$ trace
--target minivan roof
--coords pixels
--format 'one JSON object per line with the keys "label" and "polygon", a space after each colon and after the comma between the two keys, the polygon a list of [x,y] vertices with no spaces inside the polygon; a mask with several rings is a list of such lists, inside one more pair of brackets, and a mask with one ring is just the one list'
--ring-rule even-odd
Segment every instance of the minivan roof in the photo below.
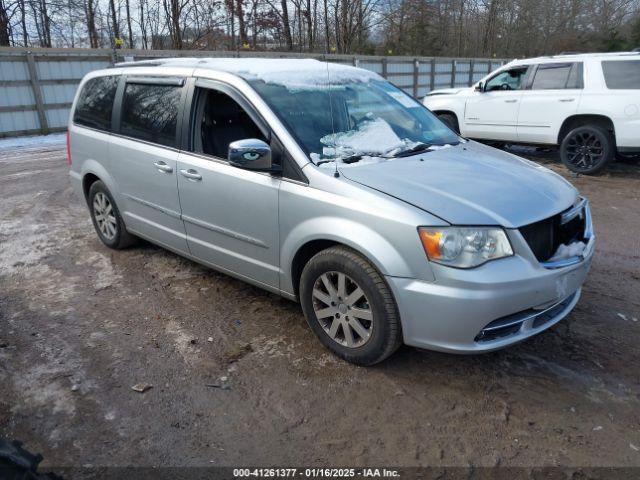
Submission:
{"label": "minivan roof", "polygon": [[169,58],[119,63],[114,66],[120,68],[143,67],[155,66],[160,67],[179,67],[199,69],[205,69],[233,74],[247,80],[258,79],[269,81],[280,80],[274,83],[301,84],[306,85],[323,82],[330,73],[332,78],[341,81],[363,81],[374,78],[382,78],[373,72],[352,66],[320,61],[313,59],[281,59],[259,58],[220,58],[198,57],[196,58]]}

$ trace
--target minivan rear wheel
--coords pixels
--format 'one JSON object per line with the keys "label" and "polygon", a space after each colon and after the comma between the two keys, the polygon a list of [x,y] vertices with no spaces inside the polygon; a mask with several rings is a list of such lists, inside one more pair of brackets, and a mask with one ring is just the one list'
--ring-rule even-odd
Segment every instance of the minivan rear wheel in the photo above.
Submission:
{"label": "minivan rear wheel", "polygon": [[97,234],[101,241],[108,247],[114,249],[123,249],[135,243],[136,237],[128,233],[112,195],[102,181],[97,180],[90,187],[87,199],[92,221]]}
{"label": "minivan rear wheel", "polygon": [[307,263],[302,273],[300,283],[300,299],[305,316],[314,333],[326,347],[338,356],[354,364],[366,366],[380,362],[395,352],[402,342],[402,335],[398,311],[392,294],[382,275],[363,257],[349,248],[338,246],[319,252]]}
{"label": "minivan rear wheel", "polygon": [[567,168],[573,172],[589,175],[601,172],[615,156],[615,143],[612,135],[605,130],[599,127],[590,125],[576,127],[568,133],[563,140],[560,147],[560,153],[561,159]]}

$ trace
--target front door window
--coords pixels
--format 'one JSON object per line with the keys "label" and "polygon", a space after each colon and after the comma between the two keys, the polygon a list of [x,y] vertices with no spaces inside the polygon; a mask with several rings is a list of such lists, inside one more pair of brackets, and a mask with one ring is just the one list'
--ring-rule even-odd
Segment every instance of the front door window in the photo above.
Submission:
{"label": "front door window", "polygon": [[522,67],[506,70],[499,73],[486,82],[485,91],[502,91],[521,90],[523,85],[523,81],[528,67]]}

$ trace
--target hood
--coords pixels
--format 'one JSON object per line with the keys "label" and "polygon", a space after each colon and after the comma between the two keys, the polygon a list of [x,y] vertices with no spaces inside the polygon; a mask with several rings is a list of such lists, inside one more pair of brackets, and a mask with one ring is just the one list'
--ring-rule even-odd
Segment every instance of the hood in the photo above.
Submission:
{"label": "hood", "polygon": [[467,142],[448,148],[443,148],[408,157],[360,166],[353,164],[346,168],[341,168],[341,174],[348,179],[400,199],[455,225],[500,225],[507,228],[517,228],[557,214],[573,205],[579,193],[569,182],[551,171],[534,163],[511,154],[472,142]]}
{"label": "hood", "polygon": [[427,97],[431,96],[444,95],[454,95],[459,93],[465,90],[469,90],[466,88],[445,88],[447,89],[442,89],[434,90],[430,92],[426,95]]}

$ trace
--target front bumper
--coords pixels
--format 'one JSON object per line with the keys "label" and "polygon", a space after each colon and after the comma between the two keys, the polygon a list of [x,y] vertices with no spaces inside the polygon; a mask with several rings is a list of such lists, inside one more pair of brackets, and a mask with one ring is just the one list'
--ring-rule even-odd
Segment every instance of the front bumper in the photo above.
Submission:
{"label": "front bumper", "polygon": [[517,230],[508,233],[516,255],[487,263],[475,269],[463,270],[432,264],[436,281],[430,282],[408,278],[386,277],[396,299],[402,323],[404,342],[410,346],[455,353],[480,353],[496,350],[524,340],[552,326],[566,316],[577,303],[594,254],[595,242],[589,213],[585,233],[589,240],[583,254],[560,263],[539,263]]}

